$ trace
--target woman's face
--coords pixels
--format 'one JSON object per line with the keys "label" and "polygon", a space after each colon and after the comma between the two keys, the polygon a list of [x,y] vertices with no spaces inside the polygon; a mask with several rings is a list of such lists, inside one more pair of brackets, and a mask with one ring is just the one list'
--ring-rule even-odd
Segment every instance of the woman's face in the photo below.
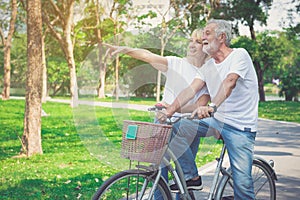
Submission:
{"label": "woman's face", "polygon": [[202,43],[202,39],[193,34],[191,38],[189,40],[188,50],[187,55],[190,56],[197,56],[201,54],[203,54],[202,47],[203,49]]}

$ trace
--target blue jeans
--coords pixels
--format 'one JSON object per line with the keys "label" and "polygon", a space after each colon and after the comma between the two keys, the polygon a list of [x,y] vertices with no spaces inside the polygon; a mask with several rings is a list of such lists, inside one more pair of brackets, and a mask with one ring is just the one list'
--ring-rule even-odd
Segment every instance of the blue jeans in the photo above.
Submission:
{"label": "blue jeans", "polygon": [[[190,139],[192,140],[188,153],[190,154],[191,152],[193,160],[195,160],[197,154],[200,141],[200,137],[194,137]],[[185,127],[189,132],[196,133],[198,128],[198,122],[193,121],[189,120],[186,120],[189,124],[186,126]],[[171,134],[170,143],[171,143],[176,136],[174,129],[175,130],[179,131],[179,128],[183,128],[181,126],[181,122],[185,120],[182,120],[173,125],[173,130]],[[168,184],[168,172],[165,166],[163,165],[161,166],[162,170],[162,175],[163,177],[166,181]],[[162,200],[162,198],[160,192],[157,190],[155,193],[155,200]],[[207,132],[209,133],[201,134],[201,137],[211,136],[215,133]],[[182,168],[185,175],[189,170],[190,168]],[[176,196],[176,200],[179,200],[180,198],[178,194]],[[175,150],[171,148],[171,145],[169,145],[169,149],[170,147],[172,151],[175,152]],[[191,156],[189,155],[184,155],[181,157],[187,156]],[[197,168],[195,164],[194,166],[196,168]],[[167,154],[166,157],[168,158]],[[198,175],[197,173],[196,177]]]}
{"label": "blue jeans", "polygon": [[222,123],[214,118],[204,118],[206,119],[192,121],[184,119],[174,125],[172,131],[172,137],[169,146],[176,156],[181,165],[186,181],[199,175],[195,161],[195,152],[197,152],[199,143],[195,143],[195,138],[205,137],[214,134],[214,129],[218,130],[221,134],[226,145],[232,170],[234,183],[234,192],[235,200],[242,200],[246,199],[249,200],[254,199],[254,195],[253,182],[251,174],[254,144],[256,135],[256,132],[254,132],[239,130],[227,124]]}

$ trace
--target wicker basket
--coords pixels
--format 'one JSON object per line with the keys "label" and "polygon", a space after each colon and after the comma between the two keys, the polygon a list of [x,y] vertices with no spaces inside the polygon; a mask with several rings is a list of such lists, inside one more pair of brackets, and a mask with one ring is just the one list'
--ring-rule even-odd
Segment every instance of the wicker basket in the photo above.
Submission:
{"label": "wicker basket", "polygon": [[150,123],[146,122],[141,122],[124,120],[123,127],[123,135],[122,142],[121,157],[142,162],[146,162],[150,163],[159,164],[166,150],[169,139],[171,132],[171,127],[173,126],[167,125]]}

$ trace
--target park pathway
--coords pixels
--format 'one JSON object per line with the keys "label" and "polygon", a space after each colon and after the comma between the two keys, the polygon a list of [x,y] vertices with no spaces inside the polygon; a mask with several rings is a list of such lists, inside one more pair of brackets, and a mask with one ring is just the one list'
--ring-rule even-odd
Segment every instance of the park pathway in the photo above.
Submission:
{"label": "park pathway", "polygon": [[[267,160],[274,160],[275,164],[274,168],[277,174],[278,181],[276,182],[277,194],[277,200],[300,200],[300,129],[300,124],[295,123],[291,123],[269,120],[259,119],[258,133],[256,139],[255,154],[260,156]],[[204,190],[196,193],[197,199],[207,199],[210,185],[212,180],[213,172],[216,163],[210,163],[199,169],[199,173],[203,175]]]}

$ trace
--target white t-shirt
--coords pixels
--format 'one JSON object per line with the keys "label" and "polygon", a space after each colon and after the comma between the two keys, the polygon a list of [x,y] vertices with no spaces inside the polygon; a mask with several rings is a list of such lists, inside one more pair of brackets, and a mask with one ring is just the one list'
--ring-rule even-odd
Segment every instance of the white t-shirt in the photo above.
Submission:
{"label": "white t-shirt", "polygon": [[[162,101],[166,102],[167,104],[171,104],[182,90],[189,86],[194,79],[196,75],[199,68],[198,68],[191,64],[185,59],[187,58],[181,58],[173,56],[167,56],[168,66],[168,70],[162,73],[166,76],[166,81]],[[208,94],[207,88],[205,87],[199,92],[197,94],[192,101],[193,102],[197,101],[198,98],[204,94]]]}
{"label": "white t-shirt", "polygon": [[219,106],[217,111],[214,115],[215,118],[240,130],[251,129],[251,133],[257,131],[258,105],[259,98],[258,93],[258,83],[256,73],[251,59],[247,51],[241,48],[234,49],[223,62],[216,64],[214,59],[209,60],[200,68],[196,78],[199,78],[205,82],[212,100],[215,97],[221,85],[222,81],[226,78],[229,73],[235,73],[240,76],[235,87],[229,97]]}

